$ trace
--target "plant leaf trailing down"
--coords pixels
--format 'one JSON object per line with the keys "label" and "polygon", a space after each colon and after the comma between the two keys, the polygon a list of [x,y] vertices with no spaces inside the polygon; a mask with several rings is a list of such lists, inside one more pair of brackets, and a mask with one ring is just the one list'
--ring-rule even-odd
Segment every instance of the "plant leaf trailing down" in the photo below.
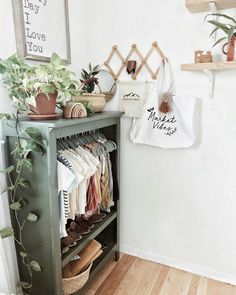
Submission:
{"label": "plant leaf trailing down", "polygon": [[[45,147],[42,136],[39,130],[33,127],[27,128],[21,131],[18,130],[18,112],[14,116],[16,123],[15,127],[17,135],[17,139],[15,144],[15,148],[12,153],[14,156],[15,164],[8,167],[0,172],[7,175],[9,186],[1,193],[8,192],[9,196],[9,206],[13,213],[16,223],[16,229],[17,235],[15,234],[14,229],[10,227],[6,227],[0,230],[0,234],[1,238],[7,238],[13,236],[21,258],[21,262],[27,270],[28,274],[28,282],[22,281],[17,284],[17,286],[23,288],[24,294],[30,295],[33,284],[33,273],[34,271],[38,272],[43,271],[38,261],[32,259],[29,250],[25,246],[23,236],[24,227],[26,222],[34,223],[38,221],[39,217],[35,212],[29,211],[22,221],[22,215],[20,219],[21,209],[28,207],[28,200],[23,199],[21,196],[21,190],[26,190],[30,188],[30,182],[24,177],[22,175],[25,170],[31,171],[33,163],[29,157],[31,152],[38,152],[42,154],[45,152]],[[5,114],[0,114],[0,118],[4,120],[8,119],[12,116]]]}

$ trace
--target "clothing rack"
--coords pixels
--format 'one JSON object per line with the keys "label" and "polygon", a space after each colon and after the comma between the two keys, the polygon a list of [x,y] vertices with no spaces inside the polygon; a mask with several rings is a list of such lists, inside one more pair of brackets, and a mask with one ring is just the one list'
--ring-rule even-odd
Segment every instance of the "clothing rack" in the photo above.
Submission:
{"label": "clothing rack", "polygon": [[[98,153],[95,154],[98,156],[102,154],[112,152],[117,149],[117,146],[115,142],[107,139],[103,133],[102,134],[100,130],[92,130],[94,131],[85,132],[81,134],[81,133],[71,136],[59,138],[57,141],[57,149],[63,148],[61,149],[68,148],[75,149],[79,146],[84,146],[87,144],[94,142],[99,146]],[[67,145],[68,146],[63,146],[63,143]]]}
{"label": "clothing rack", "polygon": [[[28,249],[33,259],[35,258],[40,264],[42,271],[37,273],[32,288],[32,294],[37,295],[47,294],[54,295],[63,295],[62,282],[62,268],[66,266],[91,240],[95,239],[102,244],[106,245],[101,256],[94,262],[90,272],[89,281],[91,281],[96,274],[102,270],[105,263],[112,259],[119,260],[119,232],[118,228],[119,220],[119,191],[118,187],[119,179],[120,123],[121,112],[105,112],[85,118],[69,120],[62,119],[47,121],[30,121],[24,118],[20,118],[20,122],[21,128],[33,127],[39,129],[45,142],[47,142],[46,153],[42,156],[35,153],[32,154],[33,167],[31,172],[26,175],[27,178],[32,185],[29,189],[21,191],[22,198],[26,200],[30,200],[30,210],[35,210],[41,216],[36,223],[27,223],[27,229],[24,236],[26,249]],[[93,229],[72,247],[65,254],[61,255],[60,237],[60,230],[59,226],[60,216],[58,201],[57,143],[61,140],[68,138],[73,138],[94,134],[97,129],[109,140],[116,143],[117,147],[110,155],[112,163],[114,205],[101,222],[96,224]],[[14,165],[14,159],[10,154],[15,148],[17,137],[15,129],[10,127],[12,122],[4,122],[3,127],[4,135],[6,139],[9,165]],[[20,281],[27,281],[28,274],[23,264],[19,263]],[[16,244],[18,259],[21,262],[20,249]],[[14,213],[12,209],[12,218],[14,226]],[[80,294],[84,294],[82,289]]]}

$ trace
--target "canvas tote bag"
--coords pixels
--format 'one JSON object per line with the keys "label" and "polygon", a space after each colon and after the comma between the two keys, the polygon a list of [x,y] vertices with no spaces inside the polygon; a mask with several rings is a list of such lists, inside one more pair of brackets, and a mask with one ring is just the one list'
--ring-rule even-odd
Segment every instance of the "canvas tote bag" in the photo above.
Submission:
{"label": "canvas tote bag", "polygon": [[119,91],[119,111],[125,112],[124,116],[126,117],[139,118],[142,114],[143,106],[146,101],[148,93],[150,93],[150,89],[153,89],[153,82],[143,81],[119,81],[118,85]]}
{"label": "canvas tote bag", "polygon": [[143,108],[141,117],[137,119],[133,119],[133,123],[131,129],[130,136],[131,142],[166,148],[185,148],[189,147],[194,143],[195,137],[193,126],[193,118],[195,103],[195,97],[178,95],[175,94],[171,103],[171,112],[165,114],[159,111],[160,99],[162,94],[170,89],[173,84],[173,78],[170,63],[167,61],[161,63],[159,70],[158,78],[156,82],[156,86],[153,92],[148,96]]}

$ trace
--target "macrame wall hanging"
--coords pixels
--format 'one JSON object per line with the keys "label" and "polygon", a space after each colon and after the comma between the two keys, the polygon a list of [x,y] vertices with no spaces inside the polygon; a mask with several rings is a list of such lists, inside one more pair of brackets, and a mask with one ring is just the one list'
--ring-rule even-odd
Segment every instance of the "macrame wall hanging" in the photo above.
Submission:
{"label": "macrame wall hanging", "polygon": [[[143,67],[145,67],[153,80],[156,80],[158,75],[159,69],[159,65],[157,65],[157,70],[155,71],[154,72],[148,63],[149,59],[154,52],[158,52],[157,53],[163,61],[168,59],[166,57],[158,45],[157,42],[154,42],[145,57],[143,57],[136,44],[132,45],[131,49],[126,58],[124,58],[116,45],[112,47],[112,50],[108,58],[104,63],[108,70],[112,75],[115,80],[119,80],[118,79],[124,69],[127,69],[127,73],[131,74],[133,80],[136,80]],[[111,62],[112,58],[116,55],[121,61],[121,66],[119,70],[118,70],[116,74],[111,65]],[[136,70],[136,64],[134,60],[130,60],[130,59],[133,54],[137,55],[140,61],[140,64]]]}

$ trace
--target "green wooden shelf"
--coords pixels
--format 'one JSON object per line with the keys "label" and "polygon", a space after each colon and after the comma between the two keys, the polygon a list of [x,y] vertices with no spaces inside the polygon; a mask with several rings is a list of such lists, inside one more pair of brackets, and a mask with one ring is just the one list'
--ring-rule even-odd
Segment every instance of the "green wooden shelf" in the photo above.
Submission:
{"label": "green wooden shelf", "polygon": [[[41,133],[46,144],[46,152],[43,156],[36,153],[32,153],[33,168],[31,172],[26,172],[24,176],[28,179],[31,185],[29,190],[21,192],[21,196],[28,201],[28,206],[21,213],[26,214],[30,211],[37,212],[40,217],[36,223],[26,223],[23,236],[26,247],[29,251],[33,259],[38,260],[43,271],[39,272],[34,272],[34,279],[32,291],[32,295],[62,295],[62,267],[64,266],[94,238],[101,238],[104,243],[110,245],[94,264],[90,278],[101,268],[109,257],[118,258],[119,248],[119,174],[120,150],[120,118],[123,113],[119,112],[101,112],[86,118],[76,119],[62,119],[46,121],[33,121],[24,117],[20,118],[20,128],[33,127],[38,128]],[[99,129],[107,138],[116,142],[117,146],[117,150],[111,153],[112,168],[114,179],[114,189],[113,189],[115,205],[112,212],[108,214],[100,223],[96,224],[89,234],[84,236],[77,245],[62,256],[61,251],[60,243],[58,193],[57,174],[57,139],[97,129]],[[17,139],[13,121],[10,120],[3,123],[3,130],[6,137],[6,141],[8,153],[8,165],[15,165],[15,160],[11,153],[15,148],[15,144]],[[27,272],[22,264],[19,249],[16,244],[20,277],[23,282],[28,280]],[[13,227],[14,225],[14,216],[12,215]]]}
{"label": "green wooden shelf", "polygon": [[115,211],[108,214],[107,215],[101,222],[97,223],[93,229],[92,228],[91,232],[86,235],[83,235],[82,239],[78,242],[76,246],[72,248],[62,256],[62,267],[63,267],[73,259],[78,253],[79,252],[92,240],[98,236],[109,224],[117,218],[117,211],[116,213]]}

